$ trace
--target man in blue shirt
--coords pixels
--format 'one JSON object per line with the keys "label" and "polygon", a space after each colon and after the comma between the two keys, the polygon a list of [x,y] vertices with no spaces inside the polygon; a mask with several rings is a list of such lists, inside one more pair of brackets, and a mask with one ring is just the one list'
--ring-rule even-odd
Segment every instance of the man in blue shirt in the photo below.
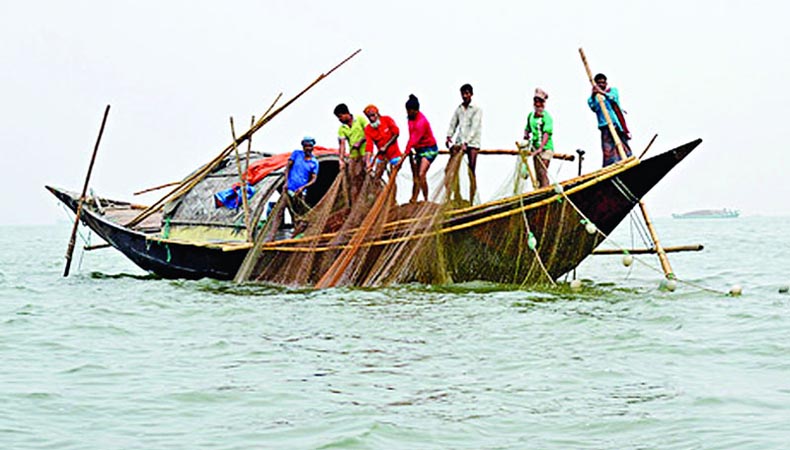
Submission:
{"label": "man in blue shirt", "polygon": [[620,139],[626,156],[631,156],[631,151],[628,143],[630,136],[619,102],[619,93],[617,88],[607,86],[607,78],[604,74],[600,73],[594,76],[595,85],[593,86],[591,95],[588,99],[588,107],[597,114],[598,126],[601,132],[601,139],[603,155],[603,165],[604,167],[614,163],[621,159],[616,147],[614,139],[608,127],[606,119],[602,111],[596,95],[599,94],[603,96],[605,106]]}
{"label": "man in blue shirt", "polygon": [[293,198],[296,197],[302,197],[305,192],[306,188],[315,183],[317,177],[319,165],[317,160],[313,155],[313,149],[316,141],[313,137],[306,136],[301,140],[302,150],[294,150],[289,159],[285,172],[285,181],[283,191]]}

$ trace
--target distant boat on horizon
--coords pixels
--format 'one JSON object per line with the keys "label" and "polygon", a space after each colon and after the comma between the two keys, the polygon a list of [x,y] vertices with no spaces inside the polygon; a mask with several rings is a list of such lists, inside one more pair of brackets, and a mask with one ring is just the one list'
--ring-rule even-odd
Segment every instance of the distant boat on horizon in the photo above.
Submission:
{"label": "distant boat on horizon", "polygon": [[672,214],[673,219],[726,219],[739,217],[740,213],[738,210],[733,210],[725,208],[723,209],[717,209],[697,210],[679,214]]}

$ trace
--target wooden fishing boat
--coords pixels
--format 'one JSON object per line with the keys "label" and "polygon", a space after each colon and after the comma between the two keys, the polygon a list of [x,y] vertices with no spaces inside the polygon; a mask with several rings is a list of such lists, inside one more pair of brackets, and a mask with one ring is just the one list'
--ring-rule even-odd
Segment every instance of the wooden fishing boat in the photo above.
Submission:
{"label": "wooden fishing boat", "polygon": [[[428,260],[442,267],[445,276],[440,281],[484,280],[505,283],[539,283],[557,279],[580,264],[629,213],[644,195],[702,142],[698,139],[643,161],[633,157],[602,169],[547,188],[478,205],[451,209],[441,214],[438,221],[418,235],[402,232],[405,224],[418,222],[424,218],[399,216],[366,241],[363,268],[371,270],[393,246],[413,245]],[[233,279],[253,244],[247,241],[241,211],[215,209],[206,202],[206,193],[228,185],[237,170],[230,161],[206,179],[204,189],[195,189],[176,203],[130,227],[124,225],[144,207],[125,202],[94,198],[85,203],[81,219],[84,224],[143,269],[166,278],[198,278]],[[285,259],[297,254],[309,254],[311,260],[305,266],[304,285],[314,285],[322,273],[321,269],[336,258],[348,244],[349,237],[331,233],[317,237],[292,238],[284,227],[275,241],[257,245],[255,266],[271,274]],[[269,174],[255,186],[258,191],[252,198],[251,207],[264,222],[272,195],[280,189],[283,179],[281,170]],[[319,183],[311,190],[308,202],[316,205],[340,171],[337,155],[320,156]],[[434,269],[413,269],[394,281],[437,282]],[[49,190],[70,209],[76,210],[78,194],[47,186]],[[198,211],[204,221],[187,220]],[[261,281],[273,281],[265,276],[252,278]]]}

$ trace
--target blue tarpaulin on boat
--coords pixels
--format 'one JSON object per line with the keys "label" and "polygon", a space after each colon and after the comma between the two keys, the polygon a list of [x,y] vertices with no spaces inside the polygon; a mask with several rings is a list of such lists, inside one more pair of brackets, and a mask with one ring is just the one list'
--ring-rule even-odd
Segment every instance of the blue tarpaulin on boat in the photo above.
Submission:
{"label": "blue tarpaulin on boat", "polygon": [[[236,184],[231,188],[214,194],[215,206],[218,207],[225,207],[233,209],[237,209],[242,203],[242,199],[240,195],[240,185]],[[246,185],[247,198],[249,199],[254,195],[255,191],[253,187]]]}

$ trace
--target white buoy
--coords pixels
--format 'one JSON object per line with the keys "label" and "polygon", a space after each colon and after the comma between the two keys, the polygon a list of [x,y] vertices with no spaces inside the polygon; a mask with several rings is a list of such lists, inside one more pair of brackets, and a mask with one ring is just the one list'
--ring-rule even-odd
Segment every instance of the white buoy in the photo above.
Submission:
{"label": "white buoy", "polygon": [[677,286],[677,282],[673,279],[662,279],[659,284],[659,289],[663,291],[665,291],[674,292]]}
{"label": "white buoy", "polygon": [[554,185],[554,189],[555,193],[560,194],[562,194],[564,190],[562,186],[558,183],[555,183]]}
{"label": "white buoy", "polygon": [[537,245],[537,240],[533,234],[531,233],[530,232],[528,239],[528,248],[531,250],[535,250]]}
{"label": "white buoy", "polygon": [[591,222],[587,222],[585,226],[585,229],[588,234],[592,235],[596,233],[597,231],[597,227]]}
{"label": "white buoy", "polygon": [[576,291],[577,291],[581,290],[582,284],[581,280],[577,279],[570,281],[570,286],[571,290]]}
{"label": "white buoy", "polygon": [[623,257],[622,262],[625,267],[629,267],[632,265],[633,261],[633,256],[630,254],[625,254]]}
{"label": "white buoy", "polygon": [[741,286],[736,284],[731,287],[729,293],[732,296],[740,296],[742,293],[742,288]]}

